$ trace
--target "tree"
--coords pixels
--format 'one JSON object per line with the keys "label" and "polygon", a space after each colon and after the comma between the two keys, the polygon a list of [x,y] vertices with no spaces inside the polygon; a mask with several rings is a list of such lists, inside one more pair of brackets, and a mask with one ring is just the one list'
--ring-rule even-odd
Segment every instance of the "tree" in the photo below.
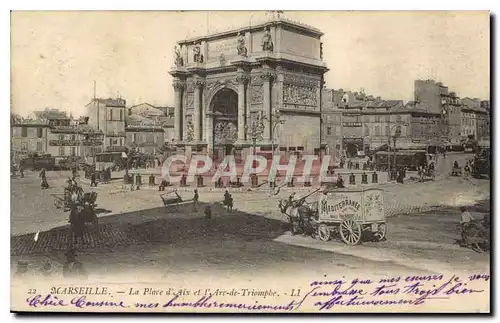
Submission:
{"label": "tree", "polygon": [[11,124],[17,124],[22,122],[22,117],[17,114],[11,112],[11,117],[10,115],[11,120]]}

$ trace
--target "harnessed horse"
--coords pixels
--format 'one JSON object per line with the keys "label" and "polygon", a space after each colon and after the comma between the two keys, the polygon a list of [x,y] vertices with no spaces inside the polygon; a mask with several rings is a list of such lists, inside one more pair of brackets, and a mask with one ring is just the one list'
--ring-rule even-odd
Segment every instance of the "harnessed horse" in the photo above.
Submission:
{"label": "harnessed horse", "polygon": [[311,223],[311,221],[314,216],[314,210],[306,204],[305,199],[293,200],[287,200],[279,199],[279,206],[281,213],[286,215],[288,217],[291,228],[292,234],[314,234],[314,229]]}

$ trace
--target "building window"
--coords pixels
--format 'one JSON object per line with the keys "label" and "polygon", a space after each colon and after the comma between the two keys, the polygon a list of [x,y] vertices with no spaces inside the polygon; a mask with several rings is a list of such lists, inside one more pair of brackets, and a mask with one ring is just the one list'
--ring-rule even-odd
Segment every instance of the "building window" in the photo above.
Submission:
{"label": "building window", "polygon": [[59,140],[64,140],[64,135],[59,135]]}
{"label": "building window", "polygon": [[375,136],[381,136],[381,131],[380,126],[375,126]]}
{"label": "building window", "polygon": [[123,121],[123,109],[120,109],[120,121]]}
{"label": "building window", "polygon": [[123,140],[121,137],[119,140],[119,145],[122,146],[123,146]]}
{"label": "building window", "polygon": [[27,142],[23,142],[21,148],[22,151],[27,151],[28,149],[28,144]]}
{"label": "building window", "polygon": [[43,128],[37,128],[37,136],[38,138],[42,138],[43,136]]}
{"label": "building window", "polygon": [[380,122],[381,120],[381,119],[380,115],[376,115],[375,118],[375,122]]}
{"label": "building window", "polygon": [[331,134],[332,130],[331,132],[332,128],[331,127],[327,127],[327,135],[331,135]]}
{"label": "building window", "polygon": [[402,120],[402,116],[398,115],[396,117],[396,122],[401,122]]}
{"label": "building window", "polygon": [[136,143],[137,138],[137,134],[133,133],[132,136],[132,142],[135,143]]}
{"label": "building window", "polygon": [[42,142],[37,142],[37,148],[36,148],[38,152],[41,152],[42,150]]}
{"label": "building window", "polygon": [[22,127],[21,130],[22,134],[21,135],[22,137],[26,137],[28,136],[27,131],[28,129],[26,127]]}
{"label": "building window", "polygon": [[59,156],[64,156],[65,154],[65,148],[64,146],[60,146],[59,149]]}
{"label": "building window", "polygon": [[76,147],[71,147],[71,156],[75,156],[76,154]]}
{"label": "building window", "polygon": [[71,140],[76,140],[76,138],[74,134],[71,136]]}
{"label": "building window", "polygon": [[110,115],[109,120],[111,120],[112,122],[113,118],[113,108],[110,108]]}
{"label": "building window", "polygon": [[368,126],[366,124],[364,127],[364,135],[366,136],[370,136],[370,131],[368,130],[370,130]]}

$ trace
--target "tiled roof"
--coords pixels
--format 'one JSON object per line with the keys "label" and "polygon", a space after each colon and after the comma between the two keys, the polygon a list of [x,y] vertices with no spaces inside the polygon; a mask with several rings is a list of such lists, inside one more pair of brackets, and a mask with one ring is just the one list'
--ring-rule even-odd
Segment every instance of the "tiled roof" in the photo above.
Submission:
{"label": "tiled roof", "polygon": [[36,118],[43,119],[55,120],[60,119],[68,119],[70,118],[65,111],[61,111],[57,109],[44,109],[46,110],[38,111],[34,111],[33,113]]}
{"label": "tiled roof", "polygon": [[134,124],[149,124],[151,125],[155,123],[155,121],[149,118],[136,114],[126,115],[126,120],[127,124],[133,125]]}

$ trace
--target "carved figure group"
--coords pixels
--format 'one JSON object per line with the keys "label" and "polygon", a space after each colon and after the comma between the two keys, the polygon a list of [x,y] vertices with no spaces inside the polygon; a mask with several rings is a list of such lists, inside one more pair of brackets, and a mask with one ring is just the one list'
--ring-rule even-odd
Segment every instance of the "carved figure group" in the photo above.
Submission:
{"label": "carved figure group", "polygon": [[247,56],[247,49],[245,45],[245,38],[241,32],[239,32],[237,40],[237,54],[241,56]]}
{"label": "carved figure group", "polygon": [[221,121],[217,122],[214,128],[214,141],[219,144],[222,143],[232,143],[236,141],[237,137],[237,129],[236,124],[235,126],[233,122],[227,121]]}
{"label": "carved figure group", "polygon": [[193,59],[195,63],[203,63],[203,54],[201,54],[201,49],[199,44],[197,43],[196,43],[193,48],[193,52],[194,54]]}
{"label": "carved figure group", "polygon": [[192,121],[190,120],[189,120],[186,125],[186,141],[191,142],[194,140],[194,125]]}
{"label": "carved figure group", "polygon": [[273,52],[273,48],[274,49],[272,40],[271,35],[268,28],[266,28],[264,32],[264,34],[262,38],[262,50],[265,51]]}
{"label": "carved figure group", "polygon": [[180,50],[178,46],[176,46],[174,47],[175,55],[175,59],[174,63],[176,67],[182,67],[184,65],[183,60],[183,58],[181,56]]}
{"label": "carved figure group", "polygon": [[288,103],[305,105],[309,106],[313,106],[317,105],[317,99],[316,92],[315,88],[311,87],[306,87],[290,84],[285,84],[283,93],[284,97],[284,101]]}

